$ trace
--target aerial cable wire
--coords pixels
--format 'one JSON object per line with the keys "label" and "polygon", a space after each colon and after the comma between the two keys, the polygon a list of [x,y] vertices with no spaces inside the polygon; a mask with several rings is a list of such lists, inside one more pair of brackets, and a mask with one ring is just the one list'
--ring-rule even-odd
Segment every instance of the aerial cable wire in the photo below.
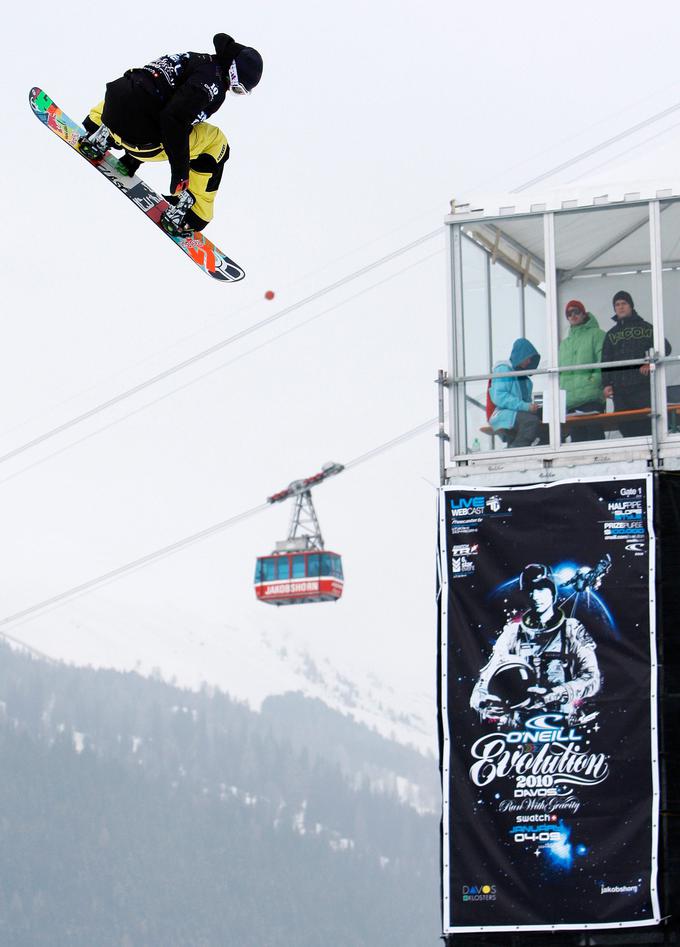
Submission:
{"label": "aerial cable wire", "polygon": [[[203,334],[213,326],[217,313],[210,317],[201,327],[176,339],[161,348],[157,348],[149,354],[140,359],[84,388],[71,394],[50,405],[51,409],[63,406],[101,387],[102,382],[111,381],[129,373],[133,369],[143,365]],[[367,248],[404,228],[409,223],[428,215],[423,214],[404,223],[388,232],[379,235],[365,243],[354,246],[352,250],[338,256],[319,267],[284,285],[284,288],[292,288],[310,279],[319,273],[357,253],[357,251]],[[24,427],[43,413],[41,412],[18,421],[11,427],[0,430],[0,438]],[[231,318],[248,312],[261,304],[260,298],[244,304],[228,313]]]}
{"label": "aerial cable wire", "polygon": [[[291,288],[319,274],[329,267],[343,261],[360,250],[366,249],[378,242],[397,233],[406,226],[438,212],[439,206],[409,218],[398,226],[356,246],[351,250],[308,272],[301,277],[285,285]],[[201,334],[208,328],[210,322],[206,321],[202,328],[193,331],[145,357],[130,364],[125,368],[90,386],[66,397],[52,406],[52,408],[67,404],[77,398],[94,390],[101,385],[102,381],[114,379],[136,367],[145,364],[152,359],[179,346]],[[556,145],[527,157],[506,170],[513,171],[523,166],[527,162],[550,152]],[[25,418],[12,427],[0,430],[0,436],[5,436],[31,422],[37,416]],[[627,107],[593,123],[579,133],[597,128],[603,123],[624,113]],[[230,312],[231,317],[247,312],[259,304],[259,300],[245,304]],[[650,94],[635,104],[641,104],[659,92],[678,83],[674,82]],[[486,180],[470,186],[467,191],[478,190],[486,185]],[[561,140],[557,145],[565,145],[578,136],[573,134]]]}
{"label": "aerial cable wire", "polygon": [[568,184],[572,183],[582,177],[586,174],[594,172],[616,160],[647,145],[680,126],[680,122],[675,122],[645,139],[616,154],[613,158],[608,159],[605,161],[577,174],[566,182]]}
{"label": "aerial cable wire", "polygon": [[[51,608],[71,599],[78,597],[110,582],[114,581],[236,525],[270,507],[269,502],[264,502],[155,550],[81,583],[0,619],[0,636],[26,648],[50,660],[54,659],[13,636],[9,635],[4,629],[9,625],[19,623],[37,613]],[[410,429],[350,461],[344,465],[345,469],[350,469],[424,433],[438,422],[438,417],[434,417]]]}
{"label": "aerial cable wire", "polygon": [[[409,218],[399,225],[361,244],[356,245],[352,250],[337,257],[286,285],[291,288],[355,254],[359,250],[365,249],[384,239],[397,233],[406,226],[438,212],[439,206]],[[565,145],[586,131],[594,129],[627,111],[630,106],[598,120],[576,134],[569,135],[550,147],[525,158],[506,170],[511,171],[517,170],[529,161],[547,154],[556,147]],[[208,326],[208,321],[203,327],[179,338],[173,342],[108,377],[110,379],[117,378],[134,367],[142,365],[161,354],[181,345],[205,331]],[[59,407],[99,387],[103,379],[99,379],[97,383],[66,397],[51,407]],[[229,316],[235,316],[248,311],[258,305],[259,300],[244,304],[231,312]],[[30,417],[18,422],[11,428],[1,430],[0,435],[4,436],[28,424],[34,418]],[[677,125],[673,125],[632,148],[616,155],[617,158],[655,139]],[[634,104],[638,105],[645,102],[651,97],[678,83],[673,82],[649,94]],[[474,191],[484,187],[490,178],[471,186],[466,190]],[[578,178],[573,178],[566,183],[571,183]],[[599,165],[589,171],[597,169],[603,165]]]}
{"label": "aerial cable wire", "polygon": [[443,250],[437,250],[403,267],[399,271],[379,280],[338,302],[320,311],[274,336],[189,380],[165,392],[161,395],[71,442],[32,462],[20,469],[0,479],[0,485],[5,483],[91,439],[183,390],[187,389],[246,357],[272,344],[353,301],[370,291],[383,285],[441,254]]}
{"label": "aerial cable wire", "polygon": [[28,651],[38,658],[48,661],[52,663],[58,660],[37,648],[14,636],[4,631],[0,631],[0,637]]}
{"label": "aerial cable wire", "polygon": [[424,243],[442,234],[443,227],[438,228],[379,258],[283,309],[245,328],[147,379],[41,434],[0,456],[0,464],[7,461],[90,418],[190,366],[301,308],[356,279],[414,249]]}
{"label": "aerial cable wire", "polygon": [[[645,104],[648,100],[669,89],[678,86],[678,79],[652,91],[647,95],[623,108],[602,117],[576,132],[568,135],[556,142],[552,142],[548,147],[523,158],[518,162],[505,169],[508,173],[516,171],[530,162],[549,154],[557,148],[562,148],[583,135],[598,128],[606,122],[610,122],[630,111],[631,108],[636,108]],[[493,177],[487,178],[475,185],[472,191],[485,187],[497,179],[497,174]]]}
{"label": "aerial cable wire", "polygon": [[[274,314],[194,355],[91,409],[0,456],[0,463],[6,461],[160,381],[300,308],[442,233],[442,227],[426,234]],[[182,549],[266,508],[268,504],[262,504],[178,541],[34,605],[0,620],[0,629],[11,623],[85,592]],[[669,107],[567,160],[513,189],[510,193],[519,193],[643,129],[680,109],[680,102]],[[434,417],[384,444],[369,451],[346,464],[347,468],[358,465],[403,442],[422,433],[439,420]],[[48,657],[1,630],[3,636],[43,656]],[[670,129],[666,129],[651,138],[657,137]]]}
{"label": "aerial cable wire", "polygon": [[[194,355],[175,365],[20,446],[0,456],[0,463],[6,461],[160,381],[300,308],[442,233],[440,228],[426,234],[274,314]],[[46,654],[1,630],[11,624],[135,571],[204,539],[266,509],[268,504],[264,503],[199,531],[71,588],[4,618],[0,619],[0,635],[44,658],[51,659]],[[680,109],[680,102],[669,107],[567,160],[513,189],[510,193],[519,193],[643,129]],[[435,417],[348,462],[345,467],[349,469],[371,459],[411,438],[423,433],[439,421]],[[651,140],[671,129],[666,129],[653,136]]]}
{"label": "aerial cable wire", "polygon": [[[0,462],[8,460],[133,395],[290,313],[441,233],[441,228],[431,232],[318,291],[277,313],[187,359],[41,435],[0,457]],[[261,504],[137,559],[0,620],[0,629],[116,579],[174,553],[233,525],[267,508],[267,504]],[[679,102],[641,122],[635,124],[603,142],[569,159],[513,189],[512,193],[519,193],[614,144],[671,114],[680,108]],[[367,461],[401,443],[424,432],[438,422],[438,418],[433,418],[354,459],[344,466],[348,469]],[[43,659],[53,660],[50,656],[4,631],[0,630],[0,635]],[[677,127],[677,123],[621,153],[620,157]],[[123,419],[118,419],[108,427]]]}
{"label": "aerial cable wire", "polygon": [[[80,414],[56,426],[11,450],[0,455],[0,463],[5,462],[84,421],[106,410],[199,361],[210,356],[223,348],[295,311],[357,278],[411,250],[442,233],[442,226],[385,255],[294,303],[274,314],[207,348]],[[631,126],[619,133],[514,188],[510,193],[519,193],[636,132],[680,109],[679,102]]]}
{"label": "aerial cable wire", "polygon": [[381,445],[368,451],[345,464],[345,469],[350,469],[360,464],[372,459],[385,451],[397,446],[406,441],[423,433],[432,427],[439,420],[438,416],[424,422]]}
{"label": "aerial cable wire", "polygon": [[[441,227],[388,254],[257,323],[166,370],[9,452],[0,456],[0,463],[3,462],[160,381],[254,332],[427,241],[442,233]],[[205,529],[93,579],[0,620],[0,629],[69,598],[74,597],[182,549],[266,508],[266,503]],[[636,124],[515,188],[511,193],[519,193],[542,181],[616,143],[680,109],[680,102]],[[435,418],[427,421],[358,457],[346,464],[347,468],[358,465],[403,442],[422,433],[439,420]],[[0,630],[1,635],[40,654],[34,649]]]}
{"label": "aerial cable wire", "polygon": [[586,150],[575,156],[536,176],[514,189],[509,193],[516,194],[526,190],[548,178],[570,167],[574,164],[587,158],[606,148],[643,129],[680,109],[680,101],[648,118],[631,126],[601,143]]}
{"label": "aerial cable wire", "polygon": [[[0,620],[0,629],[12,623],[18,622],[34,613],[58,604],[66,600],[83,594],[96,587],[107,583],[183,549],[230,527],[268,508],[269,504],[265,502],[255,507],[237,514],[136,559],[96,577],[86,581],[21,610]],[[0,631],[0,635],[6,636],[4,631]]]}

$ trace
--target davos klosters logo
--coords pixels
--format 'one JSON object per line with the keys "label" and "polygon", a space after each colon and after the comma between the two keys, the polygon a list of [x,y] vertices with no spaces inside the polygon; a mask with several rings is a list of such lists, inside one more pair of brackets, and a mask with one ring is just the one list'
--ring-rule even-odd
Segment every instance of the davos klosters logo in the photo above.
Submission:
{"label": "davos klosters logo", "polygon": [[496,901],[496,885],[485,883],[484,884],[468,885],[462,885],[461,894],[463,901],[470,901],[474,902],[485,901]]}

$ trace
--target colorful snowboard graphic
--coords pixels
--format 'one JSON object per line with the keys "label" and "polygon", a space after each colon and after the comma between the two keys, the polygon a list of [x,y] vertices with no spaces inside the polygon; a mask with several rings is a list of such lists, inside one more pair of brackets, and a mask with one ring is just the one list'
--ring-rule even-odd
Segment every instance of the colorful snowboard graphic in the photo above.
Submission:
{"label": "colorful snowboard graphic", "polygon": [[[234,282],[244,278],[245,274],[241,267],[222,253],[212,242],[199,232],[180,237],[167,234],[160,224],[160,217],[169,204],[137,176],[126,176],[120,168],[118,159],[109,151],[101,161],[95,162],[83,157],[118,188],[123,193],[208,275],[220,281]],[[78,139],[86,132],[69,118],[39,87],[33,87],[29,94],[30,105],[37,117],[58,136],[80,154],[77,144]]]}

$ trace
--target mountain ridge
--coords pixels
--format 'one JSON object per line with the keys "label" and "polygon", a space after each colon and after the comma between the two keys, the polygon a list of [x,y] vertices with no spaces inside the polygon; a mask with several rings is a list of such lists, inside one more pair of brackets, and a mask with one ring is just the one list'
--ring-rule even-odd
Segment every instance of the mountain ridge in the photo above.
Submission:
{"label": "mountain ridge", "polygon": [[[0,648],[0,751],[5,767],[0,796],[0,941],[18,947],[91,947],[205,947],[231,942],[242,947],[312,947],[330,941],[353,947],[424,944],[437,937],[437,818],[403,804],[395,794],[377,793],[355,769],[356,761],[380,748],[382,765],[427,766],[431,762],[400,746],[297,694],[273,699],[261,714],[212,687],[193,692],[139,673],[81,668],[31,658],[3,644]],[[313,746],[292,725],[307,709],[319,732]],[[341,734],[345,768],[323,750]],[[271,722],[275,716],[283,726],[279,733]]]}

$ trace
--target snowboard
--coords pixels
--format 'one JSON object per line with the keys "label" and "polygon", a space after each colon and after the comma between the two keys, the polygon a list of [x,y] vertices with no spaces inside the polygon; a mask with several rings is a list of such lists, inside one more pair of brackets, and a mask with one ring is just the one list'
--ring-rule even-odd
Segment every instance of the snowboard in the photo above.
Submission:
{"label": "snowboard", "polygon": [[224,254],[201,232],[194,232],[180,236],[173,236],[165,231],[160,222],[161,215],[169,207],[168,202],[154,191],[140,177],[126,175],[117,158],[109,151],[98,161],[87,159],[78,149],[77,142],[85,133],[84,129],[68,117],[52,100],[47,94],[38,87],[33,87],[29,94],[30,107],[40,120],[110,181],[130,200],[171,240],[208,275],[220,281],[232,282],[244,279],[245,273],[240,266]]}

